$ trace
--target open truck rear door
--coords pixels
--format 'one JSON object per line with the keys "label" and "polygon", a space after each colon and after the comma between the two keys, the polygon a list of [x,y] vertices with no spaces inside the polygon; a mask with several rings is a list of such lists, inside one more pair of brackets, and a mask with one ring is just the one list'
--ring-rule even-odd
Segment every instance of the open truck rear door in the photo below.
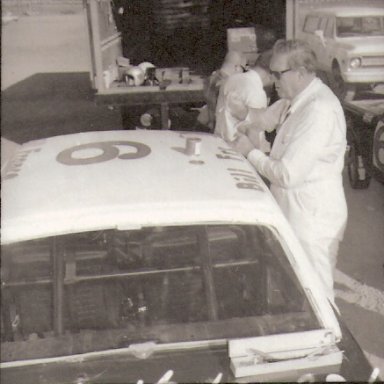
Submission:
{"label": "open truck rear door", "polygon": [[[122,56],[121,34],[117,29],[114,19],[112,5],[110,0],[100,0],[96,1],[88,0],[84,0],[86,9],[87,23],[90,44],[91,66],[91,79],[92,87],[99,92],[103,92],[106,88],[107,82],[105,77],[108,72],[111,81],[116,74],[117,64],[116,59]],[[104,72],[104,81],[103,79]]]}

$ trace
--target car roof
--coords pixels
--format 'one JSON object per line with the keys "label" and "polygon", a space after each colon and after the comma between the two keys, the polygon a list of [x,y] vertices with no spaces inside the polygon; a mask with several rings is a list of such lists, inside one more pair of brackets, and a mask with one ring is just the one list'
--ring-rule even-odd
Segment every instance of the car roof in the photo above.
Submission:
{"label": "car roof", "polygon": [[[294,265],[304,288],[310,291],[317,304],[314,309],[320,316],[325,327],[332,329],[337,339],[341,336],[340,328],[331,310],[318,279],[314,278],[312,268],[292,230],[266,185],[244,157],[230,148],[223,140],[211,134],[168,131],[133,130],[80,133],[33,141],[18,147],[2,172],[2,244],[8,244],[45,237],[96,230],[115,229],[137,229],[146,226],[204,224],[257,224],[268,225],[279,233],[283,246],[292,249],[286,255]],[[196,138],[202,140],[193,155],[191,140]]]}
{"label": "car roof", "polygon": [[336,7],[338,6],[333,7],[324,7],[317,9],[312,10],[307,12],[308,15],[320,14],[323,15],[332,15],[345,17],[362,16],[362,17],[367,16],[384,16],[384,8],[375,7],[357,7],[359,6],[353,7],[354,6],[348,7]]}
{"label": "car roof", "polygon": [[[258,220],[272,223],[277,220],[283,220],[282,215],[264,183],[244,157],[231,150],[225,142],[211,134],[164,131],[124,131],[91,132],[60,136],[30,142],[20,146],[2,174],[2,244],[76,232],[113,228],[128,229],[142,226],[216,222],[254,222]],[[186,155],[187,139],[200,138],[200,155]]]}

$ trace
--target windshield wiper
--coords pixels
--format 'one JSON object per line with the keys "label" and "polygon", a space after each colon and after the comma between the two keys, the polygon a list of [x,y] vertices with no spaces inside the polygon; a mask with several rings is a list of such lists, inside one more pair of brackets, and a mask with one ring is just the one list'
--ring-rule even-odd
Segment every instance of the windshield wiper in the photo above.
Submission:
{"label": "windshield wiper", "polygon": [[298,353],[294,355],[290,355],[289,357],[285,356],[284,357],[272,354],[273,353],[268,353],[252,348],[248,349],[250,356],[254,357],[254,364],[278,362],[289,360],[293,360],[305,358],[311,359],[312,358],[316,358],[334,352],[334,348],[329,346],[324,347],[319,347],[315,349],[308,353],[305,353],[298,351]]}

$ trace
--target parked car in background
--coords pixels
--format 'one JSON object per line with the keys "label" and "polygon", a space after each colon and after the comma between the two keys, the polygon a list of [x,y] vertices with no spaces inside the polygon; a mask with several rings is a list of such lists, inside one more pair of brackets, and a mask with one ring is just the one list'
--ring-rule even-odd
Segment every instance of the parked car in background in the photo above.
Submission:
{"label": "parked car in background", "polygon": [[1,383],[124,383],[183,382],[325,381],[343,378],[347,381],[367,381],[372,370],[362,351],[326,298],[320,282],[292,230],[261,178],[243,156],[233,150],[222,140],[212,135],[185,132],[136,130],[80,133],[37,140],[13,148],[2,169],[1,338]]}
{"label": "parked car in background", "polygon": [[317,9],[307,13],[302,27],[299,32],[298,37],[309,42],[316,53],[320,69],[330,74],[330,83],[339,97],[343,99],[353,99],[357,89],[361,87],[374,87],[384,82],[384,8],[356,7],[333,7]]}

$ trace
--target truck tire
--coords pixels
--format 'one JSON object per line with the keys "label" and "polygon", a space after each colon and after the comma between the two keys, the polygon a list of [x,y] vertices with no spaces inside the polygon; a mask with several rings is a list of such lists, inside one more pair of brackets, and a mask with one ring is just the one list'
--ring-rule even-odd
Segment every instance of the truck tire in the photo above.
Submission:
{"label": "truck tire", "polygon": [[350,148],[348,154],[348,159],[347,163],[348,167],[348,174],[351,187],[355,189],[367,189],[370,183],[371,175],[367,171],[365,166],[363,156],[359,152],[355,143],[351,143]]}
{"label": "truck tire", "polygon": [[384,184],[384,117],[377,123],[375,130],[373,144],[373,170],[375,178],[376,179]]}
{"label": "truck tire", "polygon": [[342,77],[340,68],[338,63],[336,61],[332,67],[332,76],[331,74],[332,82],[332,86],[333,90],[340,100],[350,101],[354,99],[356,92],[356,85],[346,83]]}

